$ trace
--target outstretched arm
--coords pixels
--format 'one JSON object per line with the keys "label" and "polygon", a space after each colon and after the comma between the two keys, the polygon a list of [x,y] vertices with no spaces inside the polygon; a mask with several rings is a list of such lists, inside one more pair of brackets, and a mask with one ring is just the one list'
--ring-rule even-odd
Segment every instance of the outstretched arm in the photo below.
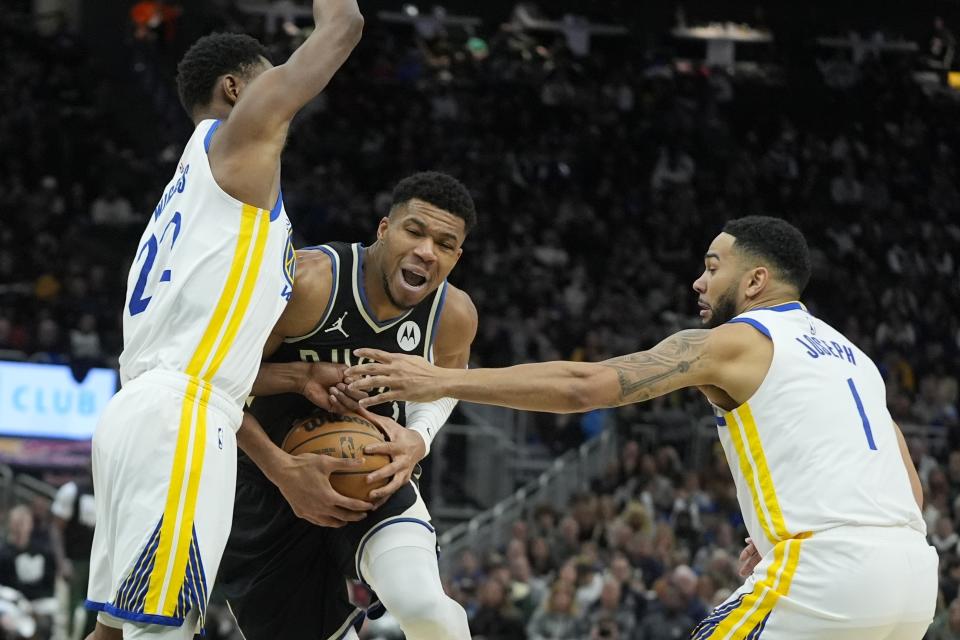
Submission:
{"label": "outstretched arm", "polygon": [[650,399],[684,387],[717,384],[712,331],[695,329],[678,332],[649,350],[615,358],[601,363],[555,362],[519,365],[501,369],[452,370],[434,367],[421,358],[368,350],[357,350],[356,356],[373,359],[378,362],[351,367],[346,373],[351,389],[360,390],[388,387],[388,392],[361,402],[367,405],[399,399],[428,401],[447,396],[473,402],[502,405],[519,409],[563,413],[581,412],[597,408],[618,406]]}

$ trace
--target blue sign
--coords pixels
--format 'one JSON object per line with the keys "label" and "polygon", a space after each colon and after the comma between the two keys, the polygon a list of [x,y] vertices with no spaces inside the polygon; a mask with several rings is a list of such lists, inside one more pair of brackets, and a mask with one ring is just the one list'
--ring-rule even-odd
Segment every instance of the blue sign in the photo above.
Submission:
{"label": "blue sign", "polygon": [[82,382],[77,382],[69,366],[11,362],[0,362],[0,435],[39,438],[56,438],[78,440],[91,440],[98,418],[117,389],[117,374],[113,369],[91,368]]}

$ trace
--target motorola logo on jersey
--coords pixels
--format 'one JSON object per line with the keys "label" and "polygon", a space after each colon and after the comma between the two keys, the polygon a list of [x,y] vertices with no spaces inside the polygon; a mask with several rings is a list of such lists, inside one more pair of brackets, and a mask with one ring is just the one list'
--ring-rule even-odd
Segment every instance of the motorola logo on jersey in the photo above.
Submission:
{"label": "motorola logo on jersey", "polygon": [[421,333],[420,328],[416,322],[409,320],[402,324],[397,333],[397,341],[400,348],[407,352],[412,351],[420,344],[421,338]]}

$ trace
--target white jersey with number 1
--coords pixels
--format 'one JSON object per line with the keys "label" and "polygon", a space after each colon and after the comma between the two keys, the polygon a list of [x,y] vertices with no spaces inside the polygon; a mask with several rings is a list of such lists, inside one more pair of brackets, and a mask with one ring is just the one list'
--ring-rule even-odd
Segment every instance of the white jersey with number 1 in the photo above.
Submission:
{"label": "white jersey with number 1", "polygon": [[846,525],[909,526],[925,533],[923,520],[914,498],[900,451],[892,417],[887,410],[885,384],[875,364],[856,346],[825,322],[809,314],[798,302],[743,313],[732,321],[751,325],[773,341],[774,355],[765,379],[752,398],[734,411],[721,413],[717,420],[719,435],[731,467],[748,531],[762,553],[778,542],[802,534]]}
{"label": "white jersey with number 1", "polygon": [[894,424],[886,407],[884,382],[876,366],[865,354],[831,326],[809,314],[801,303],[794,302],[742,313],[730,322],[748,324],[772,341],[773,358],[762,384],[750,399],[732,411],[716,410],[719,435],[734,479],[745,525],[762,558],[743,586],[699,624],[692,637],[701,640],[815,640],[920,640],[934,613],[937,589],[937,554],[926,542],[924,525],[901,454]]}

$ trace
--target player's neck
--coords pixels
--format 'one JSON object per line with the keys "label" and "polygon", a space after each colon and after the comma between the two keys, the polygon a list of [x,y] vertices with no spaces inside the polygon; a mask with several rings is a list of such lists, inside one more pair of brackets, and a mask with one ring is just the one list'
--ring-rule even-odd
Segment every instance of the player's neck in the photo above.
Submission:
{"label": "player's neck", "polygon": [[743,313],[755,309],[772,307],[792,302],[799,301],[799,296],[794,292],[777,292],[766,295],[762,295],[748,302],[740,312]]}
{"label": "player's neck", "polygon": [[214,103],[197,110],[192,113],[192,119],[195,126],[199,125],[200,122],[211,119],[224,120],[229,116],[231,109],[230,105]]}
{"label": "player's neck", "polygon": [[377,243],[365,249],[364,248],[363,271],[361,275],[368,305],[376,321],[383,322],[401,315],[406,311],[394,305],[384,289],[383,270],[380,264],[380,258]]}

